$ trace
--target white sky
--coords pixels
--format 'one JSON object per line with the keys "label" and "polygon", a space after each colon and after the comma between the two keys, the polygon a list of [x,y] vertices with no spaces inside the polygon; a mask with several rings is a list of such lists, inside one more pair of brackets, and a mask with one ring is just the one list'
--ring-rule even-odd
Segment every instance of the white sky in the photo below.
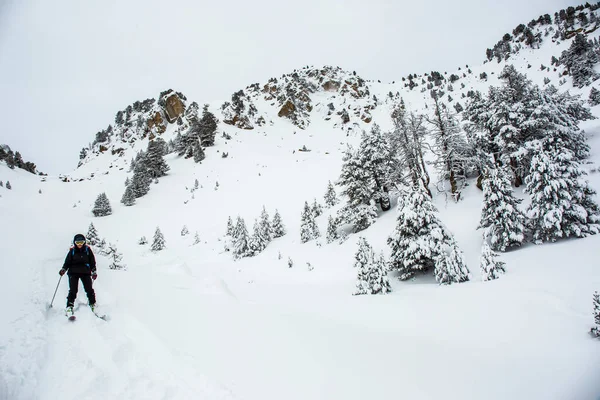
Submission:
{"label": "white sky", "polygon": [[357,73],[366,79],[392,81],[412,73],[452,70],[465,64],[480,64],[485,57],[485,49],[492,46],[517,25],[577,3],[561,0],[449,1],[445,0],[413,1],[306,0],[301,2],[224,0],[211,2],[186,0],[157,1],[89,0],[84,1],[0,0],[0,116],[3,124],[0,130],[0,143],[8,144],[47,173],[67,173],[76,167],[81,148],[94,139],[95,133],[114,121],[115,113],[135,101],[157,96],[163,89],[174,88],[199,103],[227,100],[234,91],[307,65],[335,65]]}

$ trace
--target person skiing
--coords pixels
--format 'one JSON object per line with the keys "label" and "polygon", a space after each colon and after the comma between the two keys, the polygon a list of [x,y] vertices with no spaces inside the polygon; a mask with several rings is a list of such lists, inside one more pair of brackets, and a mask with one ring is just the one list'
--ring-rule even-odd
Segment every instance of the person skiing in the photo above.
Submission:
{"label": "person skiing", "polygon": [[74,312],[74,302],[77,296],[79,280],[81,280],[88,299],[89,305],[94,313],[96,312],[96,299],[94,290],[91,282],[97,278],[96,265],[95,257],[91,249],[86,243],[86,237],[82,234],[75,234],[73,241],[73,246],[69,251],[65,259],[64,264],[59,273],[62,277],[66,272],[69,278],[69,291],[67,299],[67,307],[66,312],[68,316],[73,316]]}

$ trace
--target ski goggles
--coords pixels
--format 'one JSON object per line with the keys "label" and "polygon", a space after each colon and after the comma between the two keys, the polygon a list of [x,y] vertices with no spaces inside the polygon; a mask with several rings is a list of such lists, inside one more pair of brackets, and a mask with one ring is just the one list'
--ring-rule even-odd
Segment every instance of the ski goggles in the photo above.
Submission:
{"label": "ski goggles", "polygon": [[85,240],[77,240],[79,241],[75,241],[76,246],[77,245],[81,245],[85,244]]}

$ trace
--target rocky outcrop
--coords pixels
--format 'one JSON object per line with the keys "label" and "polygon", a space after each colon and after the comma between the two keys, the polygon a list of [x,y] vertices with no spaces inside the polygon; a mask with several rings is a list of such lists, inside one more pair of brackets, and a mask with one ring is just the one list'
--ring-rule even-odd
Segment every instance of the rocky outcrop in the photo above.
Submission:
{"label": "rocky outcrop", "polygon": [[284,117],[289,118],[293,115],[296,110],[296,108],[294,104],[289,100],[287,100],[281,108],[278,113],[279,118],[280,117]]}
{"label": "rocky outcrop", "polygon": [[325,82],[322,86],[322,87],[324,91],[333,92],[337,92],[339,89],[341,85],[340,82],[330,80],[330,81]]}
{"label": "rocky outcrop", "polygon": [[165,102],[165,108],[166,118],[169,123],[174,123],[177,119],[179,117],[185,112],[185,107],[182,101],[177,94],[173,94],[167,98]]}

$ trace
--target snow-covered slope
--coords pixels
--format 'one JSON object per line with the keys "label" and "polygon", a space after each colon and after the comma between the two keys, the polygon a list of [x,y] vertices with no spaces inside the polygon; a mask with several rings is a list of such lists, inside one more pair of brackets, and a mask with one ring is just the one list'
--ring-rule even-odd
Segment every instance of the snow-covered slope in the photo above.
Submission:
{"label": "snow-covered slope", "polygon": [[[428,113],[431,95],[418,76],[412,91],[400,80],[395,83],[366,82],[368,97],[319,90],[309,93],[311,110],[301,116],[305,124],[277,116],[284,104],[265,99],[263,90],[245,92],[258,111],[251,130],[221,123],[215,146],[208,148],[202,165],[172,154],[165,157],[171,169],[131,208],[120,204],[130,160],[148,144],[141,131],[136,140],[113,141],[102,153],[95,147],[69,178],[36,176],[0,163],[0,181],[11,181],[12,190],[0,187],[1,254],[0,327],[0,399],[180,399],[184,398],[237,399],[363,399],[369,397],[480,399],[593,399],[600,396],[600,344],[590,338],[592,293],[600,288],[597,254],[599,236],[523,248],[500,255],[508,272],[496,281],[482,282],[478,268],[482,238],[478,226],[482,195],[472,182],[459,203],[448,202],[444,195],[433,193],[442,220],[457,239],[471,271],[471,282],[439,287],[431,277],[405,282],[392,279],[393,292],[385,296],[352,296],[357,273],[352,267],[358,234],[341,243],[300,242],[300,216],[304,202],[321,201],[328,182],[338,179],[345,144],[359,141],[359,132],[377,122],[384,129],[391,129],[390,106],[401,96],[411,110]],[[123,252],[127,270],[110,270],[108,258],[98,255],[98,279],[94,285],[101,309],[111,317],[108,322],[95,318],[85,305],[85,295],[80,288],[78,320],[71,324],[62,314],[68,285],[58,274],[74,233],[85,233],[92,221],[100,235]],[[561,72],[539,69],[571,44],[568,40],[555,43],[549,39],[533,50],[523,48],[504,62],[493,61],[447,73],[461,76],[445,93],[465,105],[467,92],[498,84],[497,74],[509,62],[540,86],[546,77],[561,88],[587,96],[591,88],[574,89],[569,80],[560,86]],[[223,237],[228,216],[242,216],[250,226],[264,206],[271,216],[277,208],[289,233],[271,243],[260,255],[235,261],[224,249]],[[375,224],[361,233],[378,251],[389,252],[386,240],[396,224],[394,210],[382,213]],[[582,125],[589,137],[592,164],[586,165],[591,186],[600,191],[600,177],[595,166],[600,160],[600,121],[588,121]],[[137,243],[142,235],[150,240],[159,226],[167,241],[167,250],[155,253]],[[91,210],[98,193],[106,192],[113,208],[112,215],[94,219]],[[178,124],[172,122],[160,136],[167,141],[176,135]],[[317,219],[322,234],[335,207]],[[353,74],[334,70],[340,80],[352,80]],[[347,110],[351,120],[344,125],[338,111]],[[59,282],[54,308],[46,309]],[[366,106],[372,121],[361,118]],[[219,114],[222,105],[212,104],[211,110]],[[307,68],[304,75],[319,82]],[[185,224],[191,235],[179,234]],[[591,110],[600,118],[599,105]],[[124,149],[113,154],[111,145]],[[193,244],[196,231],[201,243]],[[265,124],[255,123],[262,114]]]}

